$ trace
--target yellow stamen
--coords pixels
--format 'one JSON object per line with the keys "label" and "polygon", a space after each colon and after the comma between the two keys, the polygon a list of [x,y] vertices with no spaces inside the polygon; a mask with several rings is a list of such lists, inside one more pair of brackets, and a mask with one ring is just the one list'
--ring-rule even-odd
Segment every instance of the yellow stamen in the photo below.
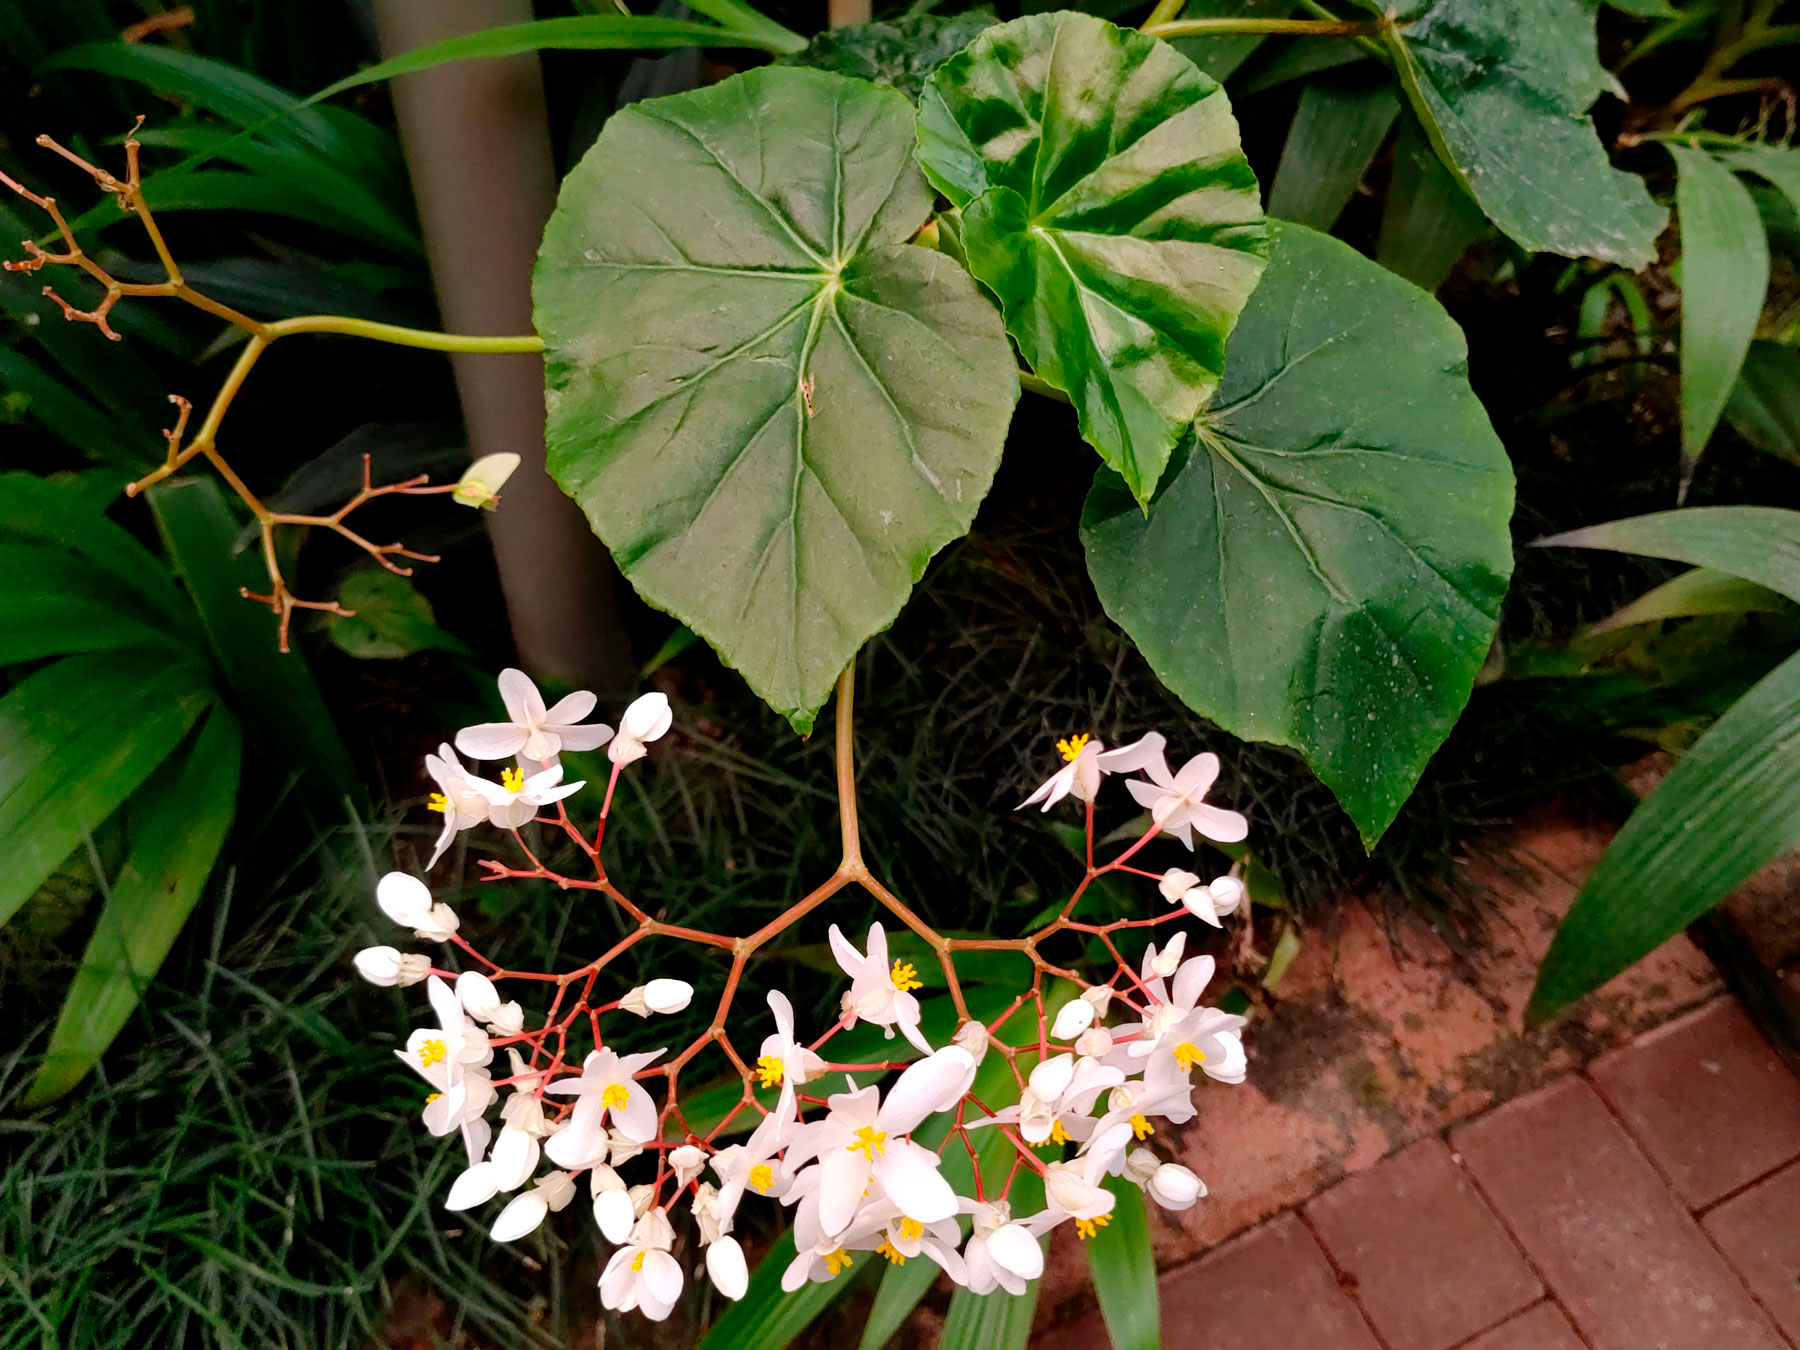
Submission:
{"label": "yellow stamen", "polygon": [[1146,1138],[1154,1132],[1154,1126],[1143,1114],[1134,1114],[1130,1120],[1135,1137],[1140,1140]]}
{"label": "yellow stamen", "polygon": [[443,1040],[436,1038],[430,1038],[420,1044],[418,1054],[422,1067],[430,1067],[444,1061],[448,1048]]}
{"label": "yellow stamen", "polygon": [[1057,740],[1056,747],[1064,761],[1071,763],[1076,760],[1090,740],[1090,735],[1083,733],[1070,738]]}
{"label": "yellow stamen", "polygon": [[641,1249],[635,1256],[631,1263],[631,1269],[635,1272],[641,1272],[644,1262],[646,1253]]}
{"label": "yellow stamen", "polygon": [[601,1094],[601,1103],[604,1108],[615,1110],[623,1110],[628,1104],[630,1099],[628,1090],[624,1084],[614,1083],[604,1088]]}
{"label": "yellow stamen", "polygon": [[767,1194],[772,1186],[773,1182],[773,1174],[771,1166],[767,1164],[758,1164],[751,1169],[748,1175],[747,1184],[752,1188],[763,1194]]}
{"label": "yellow stamen", "polygon": [[891,973],[891,982],[897,990],[904,992],[922,988],[922,982],[918,980],[915,967],[911,964],[902,960],[895,960]]}
{"label": "yellow stamen", "polygon": [[829,1275],[834,1277],[853,1264],[851,1255],[843,1249],[839,1248],[823,1256]]}
{"label": "yellow stamen", "polygon": [[1095,1236],[1099,1229],[1106,1227],[1110,1221],[1110,1214],[1101,1214],[1092,1219],[1077,1219],[1075,1225],[1079,1237],[1085,1241]]}
{"label": "yellow stamen", "polygon": [[861,1151],[871,1163],[877,1156],[885,1153],[885,1132],[877,1132],[870,1126],[859,1127],[854,1142],[846,1146],[846,1151],[854,1152]]}
{"label": "yellow stamen", "polygon": [[918,1240],[923,1234],[923,1224],[911,1218],[903,1216],[900,1221],[900,1232],[903,1240],[912,1241]]}
{"label": "yellow stamen", "polygon": [[433,1092],[425,1098],[425,1104],[429,1105],[442,1097],[442,1093]]}
{"label": "yellow stamen", "polygon": [[1047,1142],[1058,1144],[1065,1144],[1070,1140],[1061,1121],[1055,1120]]}
{"label": "yellow stamen", "polygon": [[890,1242],[884,1238],[876,1252],[885,1257],[892,1265],[904,1265],[908,1258],[892,1246]]}
{"label": "yellow stamen", "polygon": [[1176,1046],[1172,1052],[1180,1068],[1184,1073],[1190,1071],[1196,1063],[1205,1063],[1207,1056],[1191,1042],[1182,1042]]}
{"label": "yellow stamen", "polygon": [[431,793],[428,799],[427,805],[429,810],[440,813],[447,813],[449,804],[447,797],[440,793]]}
{"label": "yellow stamen", "polygon": [[782,1080],[785,1074],[785,1065],[779,1057],[772,1055],[763,1055],[756,1061],[756,1071],[762,1087],[767,1088],[777,1086]]}
{"label": "yellow stamen", "polygon": [[518,792],[523,788],[524,776],[522,771],[515,767],[508,767],[502,771],[501,780],[502,785],[507,791]]}

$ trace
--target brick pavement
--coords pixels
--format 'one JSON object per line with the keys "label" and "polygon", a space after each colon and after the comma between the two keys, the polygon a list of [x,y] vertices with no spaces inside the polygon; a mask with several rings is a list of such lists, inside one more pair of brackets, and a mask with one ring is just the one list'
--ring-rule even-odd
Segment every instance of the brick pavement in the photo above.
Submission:
{"label": "brick pavement", "polygon": [[[1800,1350],[1800,1080],[1778,1059],[1733,1000],[1720,997],[1573,1072],[1442,1133],[1431,1134],[1204,1255],[1161,1275],[1166,1350]],[[1108,1343],[1097,1313],[1036,1338],[1041,1350],[1092,1350]]]}

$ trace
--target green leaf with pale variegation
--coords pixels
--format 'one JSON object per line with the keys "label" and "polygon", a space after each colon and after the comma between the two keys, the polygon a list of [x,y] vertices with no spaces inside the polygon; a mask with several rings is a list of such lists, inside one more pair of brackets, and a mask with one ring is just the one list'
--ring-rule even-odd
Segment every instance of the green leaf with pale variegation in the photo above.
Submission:
{"label": "green leaf with pale variegation", "polygon": [[1071,396],[1086,439],[1142,500],[1149,499],[1183,430],[1218,384],[1227,336],[1262,271],[1267,246],[1256,178],[1241,150],[1236,122],[1223,89],[1167,44],[1077,12],[1029,16],[989,30],[930,77],[919,111],[919,159],[930,179],[962,213],[962,241],[971,271],[999,297],[1011,335],[1037,375]]}
{"label": "green leaf with pale variegation", "polygon": [[1575,257],[1592,256],[1639,270],[1655,257],[1654,242],[1668,214],[1652,200],[1642,178],[1614,169],[1586,111],[1612,82],[1596,55],[1595,4],[1588,0],[1412,0],[1391,10],[1385,0],[1361,0],[1382,17],[1383,39],[1407,97],[1438,154],[1499,229],[1524,248]]}
{"label": "green leaf with pale variegation", "polygon": [[1431,298],[1340,242],[1297,225],[1279,223],[1272,262],[1230,342],[1224,383],[1177,456],[1147,513],[1110,470],[1098,475],[1081,524],[1090,572],[1107,612],[1133,638],[1163,682],[1193,708],[1240,737],[1294,746],[1341,801],[1370,845],[1386,830],[1464,706],[1492,638],[1511,567],[1508,523],[1514,490],[1510,463],[1467,381],[1463,334]]}
{"label": "green leaf with pale variegation", "polygon": [[534,284],[535,321],[546,342],[549,462],[644,599],[690,626],[803,734],[854,651],[893,620],[933,553],[966,531],[993,478],[1019,387],[998,314],[966,273],[939,252],[905,243],[931,216],[931,191],[912,160],[912,107],[899,93],[819,71],[766,67],[701,90],[636,104],[616,115],[567,180],[545,235]]}

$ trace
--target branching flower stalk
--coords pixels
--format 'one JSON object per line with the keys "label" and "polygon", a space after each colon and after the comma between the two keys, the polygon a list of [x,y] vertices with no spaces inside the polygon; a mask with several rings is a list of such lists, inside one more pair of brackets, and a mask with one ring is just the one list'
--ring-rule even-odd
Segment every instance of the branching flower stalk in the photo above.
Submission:
{"label": "branching flower stalk", "polygon": [[[500,677],[507,720],[465,729],[427,761],[443,823],[432,865],[460,831],[490,823],[510,833],[519,859],[480,861],[485,880],[542,880],[613,904],[630,926],[608,950],[568,971],[515,970],[476,948],[420,879],[397,871],[382,879],[377,898],[387,917],[459,952],[465,967],[383,945],[358,954],[361,973],[381,985],[426,983],[438,1024],[413,1031],[399,1057],[432,1086],[421,1119],[434,1135],[461,1134],[468,1160],[445,1202],[459,1212],[511,1194],[491,1227],[495,1240],[517,1240],[571,1201],[585,1172],[599,1230],[616,1248],[599,1280],[606,1307],[667,1317],[686,1282],[670,1217],[685,1204],[696,1226],[709,1278],[727,1297],[742,1297],[749,1274],[732,1223],[747,1192],[793,1207],[796,1256],[784,1274],[785,1287],[836,1277],[867,1250],[896,1262],[923,1255],[976,1292],[1019,1291],[1043,1269],[1039,1236],[1065,1221],[1089,1238],[1107,1223],[1115,1198],[1102,1181],[1123,1173],[1166,1207],[1188,1208],[1205,1190],[1191,1171],[1134,1145],[1156,1131],[1155,1120],[1191,1120],[1194,1070],[1228,1084],[1243,1081],[1242,1019],[1198,1003],[1215,965],[1208,955],[1182,960],[1187,933],[1178,930],[1134,967],[1115,944],[1123,930],[1155,929],[1190,914],[1218,928],[1244,895],[1235,873],[1205,883],[1187,869],[1147,870],[1134,862],[1155,838],[1243,840],[1246,821],[1205,801],[1220,764],[1204,754],[1171,771],[1159,733],[1111,750],[1082,735],[1058,744],[1064,765],[1022,805],[1083,804],[1086,868],[1056,915],[1025,937],[946,938],[874,876],[862,855],[855,791],[852,667],[838,680],[835,757],[842,857],[831,875],[765,925],[743,936],[700,930],[655,917],[617,885],[605,855],[605,832],[619,778],[672,724],[663,694],[640,697],[614,729],[585,721],[596,699],[579,692],[549,707],[521,671]],[[957,1028],[941,1047],[925,1039],[916,968],[891,953],[880,922],[859,946],[832,925],[830,947],[850,981],[835,1021],[812,1040],[800,1035],[786,998],[769,995],[772,1028],[752,1054],[732,1013],[749,961],[777,936],[850,887],[859,888],[920,939],[941,969]],[[608,971],[627,952],[656,937],[707,947],[730,961],[718,1003],[703,1031],[678,1051],[619,1054],[606,1025],[623,1012],[646,1018],[686,1009],[693,987],[665,977],[620,992]],[[1031,980],[992,1020],[972,1016],[955,962],[966,951],[1015,952],[1030,962]],[[1096,857],[1095,802],[1105,776],[1136,773],[1125,785],[1150,818],[1143,835],[1108,858]],[[691,1120],[682,1103],[684,1073],[707,1047],[717,1046],[742,1087],[718,1119]],[[1168,910],[1099,924],[1074,917],[1084,894],[1102,877],[1153,882]],[[566,800],[585,783],[562,783],[562,752],[606,748],[611,769],[591,836],[572,817]],[[1093,985],[1043,951],[1064,932],[1099,942],[1116,964],[1107,981]],[[522,832],[534,823],[567,838],[592,875],[569,875],[549,865]],[[911,1049],[870,1059],[832,1050],[861,1021]],[[982,1100],[976,1072],[988,1053],[1004,1058],[1011,1105]],[[984,1179],[977,1136],[997,1131],[1013,1154],[997,1186]],[[966,1150],[973,1164],[972,1194],[957,1196],[939,1169],[949,1149]],[[1014,1216],[1014,1183],[1026,1169],[1043,1179],[1045,1208]],[[468,769],[459,758],[514,761],[495,782]],[[825,1074],[849,1074],[847,1090],[824,1096],[805,1090]],[[912,1137],[932,1117],[946,1125],[936,1149]],[[724,1143],[745,1116],[758,1118],[746,1141]],[[1050,980],[1068,980],[1079,993],[1059,1006]],[[547,1005],[530,1020],[512,991]],[[497,1132],[486,1117],[504,1091]]]}
{"label": "branching flower stalk", "polygon": [[[42,291],[70,321],[92,323],[110,340],[121,340],[110,321],[115,306],[124,298],[174,298],[233,325],[247,334],[247,341],[196,430],[188,436],[192,403],[177,394],[170,397],[177,409],[173,428],[161,434],[167,445],[164,463],[124,489],[134,496],[203,457],[247,507],[257,523],[269,588],[265,594],[244,589],[244,596],[267,606],[277,617],[279,648],[287,652],[292,614],[297,608],[349,615],[335,600],[303,600],[292,593],[283,575],[275,546],[275,531],[282,526],[323,528],[334,532],[394,573],[410,576],[411,570],[394,559],[431,562],[437,558],[393,544],[377,544],[348,525],[346,516],[381,496],[459,494],[459,484],[428,485],[424,476],[378,486],[371,481],[366,457],[362,487],[344,506],[329,514],[298,514],[272,510],[257,497],[219,449],[218,438],[225,414],[263,353],[279,338],[304,333],[336,334],[443,352],[509,354],[542,352],[542,340],[536,336],[466,336],[411,329],[338,315],[311,315],[264,323],[205,295],[186,282],[142,193],[137,132],[145,120],[140,117],[125,142],[126,174],[123,180],[44,135],[36,142],[87,173],[102,191],[112,194],[121,210],[138,218],[166,275],[162,282],[144,283],[121,282],[84,251],[53,198],[38,194],[0,171],[0,183],[47,213],[62,247],[54,252],[31,240],[22,241],[27,257],[0,263],[8,271],[37,272],[49,267],[70,267],[84,273],[103,288],[102,299],[90,309],[79,309],[48,284]],[[492,493],[473,504],[493,505]]]}

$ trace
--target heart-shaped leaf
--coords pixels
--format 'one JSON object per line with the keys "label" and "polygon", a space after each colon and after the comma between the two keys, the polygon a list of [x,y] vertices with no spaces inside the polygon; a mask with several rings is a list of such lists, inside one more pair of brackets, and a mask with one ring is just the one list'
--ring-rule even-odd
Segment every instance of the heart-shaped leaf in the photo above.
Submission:
{"label": "heart-shaped leaf", "polygon": [[1601,92],[1616,86],[1596,56],[1594,0],[1413,0],[1401,14],[1388,13],[1385,0],[1362,0],[1382,17],[1383,36],[1407,97],[1437,152],[1499,229],[1524,248],[1572,257],[1591,256],[1639,269],[1655,258],[1654,243],[1668,215],[1652,201],[1641,177],[1613,169],[1586,113]]}
{"label": "heart-shaped leaf", "polygon": [[550,472],[579,503],[640,594],[704,638],[803,734],[854,651],[894,618],[933,553],[967,530],[997,466],[1019,381],[999,317],[968,275],[940,253],[905,243],[930,217],[930,189],[912,161],[912,107],[902,95],[821,71],[766,67],[701,90],[636,104],[616,115],[565,183],[545,236],[534,283],[535,320],[545,339]]}
{"label": "heart-shaped leaf", "polygon": [[1225,340],[1263,269],[1267,242],[1255,176],[1240,148],[1237,124],[1220,86],[1167,44],[1077,12],[1032,16],[990,29],[930,77],[919,113],[919,159],[932,181],[961,211],[969,269],[1000,298],[1008,330],[1037,375],[1072,397],[1083,435],[1142,501],[1152,494],[1178,438],[1219,382]]}
{"label": "heart-shaped leaf", "polygon": [[1146,513],[1114,474],[1102,470],[1087,503],[1082,529],[1091,574],[1108,613],[1132,636],[1162,680],[1194,709],[1242,737],[1294,746],[1338,797],[1370,844],[1386,830],[1465,703],[1492,638],[1511,566],[1512,474],[1507,456],[1467,382],[1462,332],[1430,297],[1336,240],[1298,225],[1279,224],[1273,259],[1229,345],[1225,379]]}

